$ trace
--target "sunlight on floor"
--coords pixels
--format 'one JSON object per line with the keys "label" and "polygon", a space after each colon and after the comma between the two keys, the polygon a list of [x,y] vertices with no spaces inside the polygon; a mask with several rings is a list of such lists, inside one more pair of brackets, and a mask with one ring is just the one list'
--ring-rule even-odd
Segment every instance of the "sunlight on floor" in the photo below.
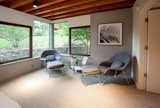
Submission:
{"label": "sunlight on floor", "polygon": [[98,84],[86,86],[82,83],[79,77],[67,76],[68,75],[57,77],[50,77],[48,73],[43,71],[36,71],[38,72],[31,73],[27,75],[20,77],[12,81],[8,82],[1,87],[0,90],[10,97],[15,100],[24,108],[98,108],[96,107],[103,108],[116,108],[121,106],[123,108],[158,108],[157,106],[159,105],[160,97],[159,95],[148,93],[143,92],[136,89],[132,86],[121,85],[111,84],[107,84],[103,86]]}

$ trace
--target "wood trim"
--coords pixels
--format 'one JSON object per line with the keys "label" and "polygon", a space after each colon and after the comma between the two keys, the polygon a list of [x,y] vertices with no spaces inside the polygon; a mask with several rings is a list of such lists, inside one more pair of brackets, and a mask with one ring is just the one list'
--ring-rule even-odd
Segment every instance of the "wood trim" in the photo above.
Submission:
{"label": "wood trim", "polygon": [[26,59],[29,59],[31,57],[25,57],[23,58],[22,58],[11,60],[3,62],[0,62],[0,66],[2,64],[13,62]]}
{"label": "wood trim", "polygon": [[1,21],[0,20],[0,24],[9,25],[21,27],[29,28],[29,56],[27,57],[17,59],[13,60],[6,61],[2,63],[0,63],[1,64],[2,64],[6,63],[20,60],[28,58],[31,58],[32,56],[32,26],[24,25],[12,23]]}
{"label": "wood trim", "polygon": [[81,2],[78,1],[80,0],[72,0],[64,2],[63,2],[56,5],[52,5],[38,10],[36,10],[32,12],[29,12],[34,15],[38,15],[50,12],[55,11],[62,9],[68,8],[72,6],[76,6],[85,4],[86,3],[90,3],[94,1],[98,1],[96,0],[81,0]]}
{"label": "wood trim", "polygon": [[9,7],[12,8],[16,8],[26,5],[24,4],[32,3],[32,0],[14,0],[10,3]]}
{"label": "wood trim", "polygon": [[160,7],[154,7],[150,9],[151,11],[154,10],[159,10],[160,8]]}
{"label": "wood trim", "polygon": [[99,12],[108,10],[112,10],[124,8],[128,8],[132,7],[132,4],[128,5],[128,3],[124,2],[123,3],[122,2],[120,6],[119,3],[110,5],[105,5],[91,8],[83,9],[84,10],[69,12],[64,14],[49,16],[51,17],[44,17],[50,20],[55,20],[65,18],[77,16],[88,14],[95,13],[95,12]]}
{"label": "wood trim", "polygon": [[0,24],[4,24],[9,25],[17,26],[29,28],[32,28],[32,26],[19,24],[15,23],[6,22],[4,21],[0,21]]}
{"label": "wood trim", "polygon": [[33,8],[32,3],[24,5],[24,6],[17,8],[19,10],[25,12],[30,12],[35,11],[39,9],[40,9],[51,6],[52,5],[59,4],[57,3],[62,3],[68,0],[42,0],[40,1],[39,2],[39,6],[37,8]]}
{"label": "wood trim", "polygon": [[0,5],[15,9],[21,11],[26,12],[30,14],[38,16],[51,20],[59,19],[76,16],[82,15],[89,14],[102,11],[109,10],[124,8],[132,7],[134,3],[137,0],[38,0],[39,4],[37,8],[33,8],[32,4],[32,0],[2,0],[0,3]]}
{"label": "wood trim", "polygon": [[59,15],[63,15],[67,13],[71,13],[72,11],[72,13],[76,11],[83,11],[84,9],[88,10],[88,9],[92,10],[96,7],[98,8],[95,10],[101,9],[99,8],[103,8],[100,6],[105,6],[106,9],[107,7],[106,6],[112,5],[111,9],[115,7],[113,6],[116,4],[118,4],[122,6],[120,7],[124,7],[122,5],[123,5],[126,6],[124,5],[129,4],[123,1],[124,2],[115,2],[117,3],[111,4],[107,3],[104,1],[99,1],[97,4],[97,1],[93,1],[95,2],[88,3],[82,4],[84,5],[73,6],[68,8],[62,9],[55,11],[42,14],[38,15],[39,16],[45,18],[46,18],[56,15],[54,16]]}
{"label": "wood trim", "polygon": [[[111,3],[104,1],[106,0],[102,0],[98,2],[96,0],[88,3],[86,3],[82,5],[72,6],[68,8],[65,8],[60,10],[54,11],[39,15],[40,16],[46,18],[44,17],[49,17],[55,15],[59,15],[67,13],[76,11],[80,10],[87,9],[100,6],[104,5],[108,5]],[[118,2],[116,3],[120,3],[122,2]]]}
{"label": "wood trim", "polygon": [[32,58],[33,54],[32,56],[33,48],[33,43],[32,39],[33,35],[32,36],[33,31],[32,33],[32,27],[28,28],[30,29],[30,40],[29,44],[30,42],[29,48],[30,52],[29,50],[30,58]]}
{"label": "wood trim", "polygon": [[70,56],[72,51],[71,44],[71,29],[69,27],[69,54]]}
{"label": "wood trim", "polygon": [[90,26],[78,26],[76,27],[70,27],[69,30],[69,54],[71,55],[75,55],[86,56],[90,56],[90,54],[76,53],[72,53],[72,39],[71,36],[72,38],[71,34],[71,30],[74,29],[78,28],[76,29],[81,28],[88,28],[89,27],[90,29]]}

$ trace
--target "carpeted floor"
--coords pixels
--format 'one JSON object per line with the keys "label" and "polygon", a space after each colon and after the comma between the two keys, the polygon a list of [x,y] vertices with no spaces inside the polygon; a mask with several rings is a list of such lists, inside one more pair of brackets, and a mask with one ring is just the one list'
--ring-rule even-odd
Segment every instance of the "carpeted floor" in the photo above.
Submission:
{"label": "carpeted floor", "polygon": [[34,72],[20,77],[12,80],[5,83],[0,86],[0,91],[2,92],[18,103],[23,108],[159,108],[160,106],[160,95],[157,94],[147,93],[143,91],[137,90],[133,85],[127,86],[129,85],[124,85],[108,83],[103,86],[95,83],[96,84],[87,85],[89,86],[84,85],[79,76],[74,74],[70,72],[63,74],[59,75],[59,74],[48,73],[43,70],[39,70],[39,71]]}

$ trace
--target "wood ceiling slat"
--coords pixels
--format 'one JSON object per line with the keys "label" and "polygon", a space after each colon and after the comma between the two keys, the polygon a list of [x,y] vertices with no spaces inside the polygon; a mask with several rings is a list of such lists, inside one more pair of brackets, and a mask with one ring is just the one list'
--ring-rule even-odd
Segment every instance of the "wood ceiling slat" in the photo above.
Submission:
{"label": "wood ceiling slat", "polygon": [[9,7],[10,2],[13,2],[13,0],[1,0],[0,5],[4,6]]}
{"label": "wood ceiling slat", "polygon": [[[29,12],[34,15],[38,15],[50,12],[62,9],[67,8],[74,6],[82,5],[86,3],[90,3],[94,1],[97,1],[98,3],[99,0],[98,1],[96,0],[67,0],[69,1],[65,2],[55,5],[52,5],[48,7],[33,11],[34,12]],[[105,0],[108,1],[113,1],[111,0]],[[116,0],[112,0],[114,1]]]}
{"label": "wood ceiling slat", "polygon": [[31,3],[32,3],[32,0],[12,0],[14,1],[10,3],[9,7],[12,8],[17,8],[26,4]]}
{"label": "wood ceiling slat", "polygon": [[37,8],[33,8],[32,3],[24,5],[24,6],[18,8],[16,9],[24,12],[29,12],[43,8],[48,6],[58,4],[56,3],[61,3],[66,1],[68,0],[40,0],[39,2],[39,6]]}
{"label": "wood ceiling slat", "polygon": [[5,1],[7,0],[0,0],[0,4],[1,3]]}
{"label": "wood ceiling slat", "polygon": [[[74,6],[67,8],[66,8],[59,10],[47,13],[40,15],[38,15],[38,16],[46,18],[50,16],[64,14],[70,12],[72,12],[85,9],[89,8],[96,7],[103,5],[107,5],[111,3],[110,2],[106,2],[106,0],[102,0],[98,2],[96,1],[90,3],[86,3],[82,5]],[[121,3],[118,1],[116,2],[114,3]]]}
{"label": "wood ceiling slat", "polygon": [[55,20],[65,18],[77,16],[82,15],[89,14],[101,11],[110,10],[124,8],[128,8],[133,6],[133,4],[131,3],[129,4],[125,2],[121,3],[123,2],[115,4],[109,5],[105,5],[92,8],[90,8],[78,11],[66,13],[67,14],[58,15],[54,15],[50,17],[47,18],[50,20]]}
{"label": "wood ceiling slat", "polygon": [[37,8],[33,8],[32,5],[32,0],[0,0],[0,5],[15,9],[21,11],[34,15],[42,17],[48,19],[52,20],[64,18],[76,16],[87,14],[89,14],[101,11],[107,10],[111,10],[121,8],[132,7],[134,3],[137,0],[37,0],[39,1],[39,5]]}
{"label": "wood ceiling slat", "polygon": [[16,8],[24,5],[30,3],[32,3],[32,0],[1,0],[0,2],[0,6],[1,5],[11,8]]}

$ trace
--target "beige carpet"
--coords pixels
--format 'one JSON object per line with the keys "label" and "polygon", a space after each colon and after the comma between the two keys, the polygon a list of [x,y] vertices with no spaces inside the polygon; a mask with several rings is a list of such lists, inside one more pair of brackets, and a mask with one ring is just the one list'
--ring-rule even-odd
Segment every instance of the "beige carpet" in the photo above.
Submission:
{"label": "beige carpet", "polygon": [[14,101],[2,93],[0,91],[0,107],[3,108],[1,107],[6,108],[20,108],[22,107],[18,104],[16,104],[18,103]]}
{"label": "beige carpet", "polygon": [[19,103],[22,107],[23,108],[159,108],[160,106],[160,95],[143,92],[136,89],[132,86],[128,86],[112,84],[107,84],[103,86],[98,84],[94,85],[86,86],[84,86],[78,77],[74,77],[72,74],[55,78],[50,78],[48,74],[48,73],[45,72],[41,70],[42,71],[37,71],[20,77],[1,85],[0,90],[5,94]]}

